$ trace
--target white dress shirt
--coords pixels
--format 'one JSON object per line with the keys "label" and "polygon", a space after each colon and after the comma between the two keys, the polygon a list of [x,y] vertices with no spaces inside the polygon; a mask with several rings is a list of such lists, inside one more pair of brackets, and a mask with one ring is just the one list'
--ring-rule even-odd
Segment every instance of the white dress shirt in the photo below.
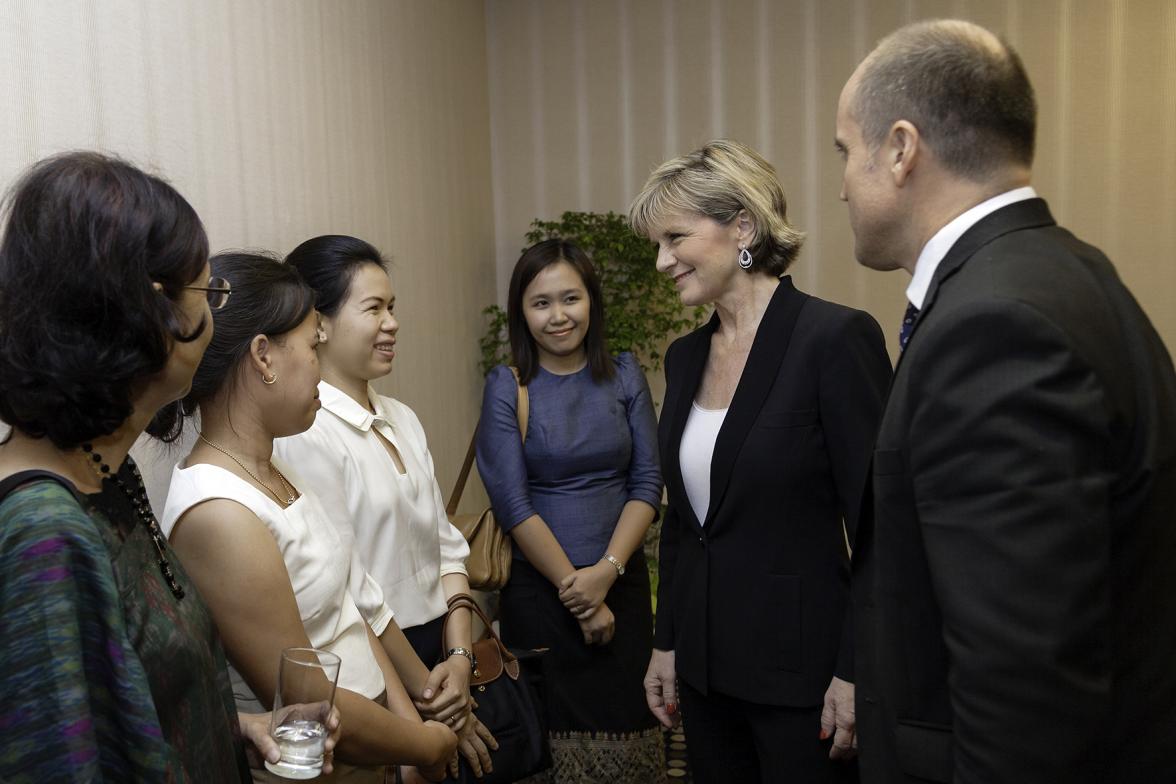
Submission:
{"label": "white dress shirt", "polygon": [[[333,652],[342,659],[338,685],[370,698],[377,698],[385,689],[384,677],[372,651],[367,634],[365,619],[379,635],[393,618],[377,582],[366,574],[349,528],[334,524],[318,498],[294,472],[275,458],[275,466],[303,494],[286,508],[279,506],[272,498],[231,472],[214,465],[197,464],[187,468],[175,467],[160,525],[165,535],[169,537],[177,522],[192,506],[213,499],[226,499],[238,503],[254,513],[268,528],[282,553],[306,634],[313,647]],[[265,712],[236,670],[232,668],[230,674],[238,708],[248,712]]]}
{"label": "white dress shirt", "polygon": [[1024,186],[995,196],[965,211],[941,228],[924,246],[917,260],[912,279],[906,290],[908,301],[921,310],[931,282],[938,267],[948,252],[966,231],[988,215],[1008,205],[1037,197],[1035,190],[1030,186]]}
{"label": "white dress shirt", "polygon": [[[447,605],[440,577],[453,573],[467,574],[465,564],[470,549],[459,531],[449,523],[422,426],[410,408],[395,399],[378,395],[369,385],[368,394],[375,415],[326,381],[318,384],[322,408],[308,432],[275,441],[275,454],[291,466],[339,520],[349,521],[368,572],[377,580],[402,629],[417,626],[443,616]],[[401,474],[375,430],[395,446],[404,464],[405,474]]]}

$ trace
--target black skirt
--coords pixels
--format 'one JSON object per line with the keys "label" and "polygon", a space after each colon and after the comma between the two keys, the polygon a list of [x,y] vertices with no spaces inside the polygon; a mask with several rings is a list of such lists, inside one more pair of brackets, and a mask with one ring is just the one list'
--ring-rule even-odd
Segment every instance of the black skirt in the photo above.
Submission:
{"label": "black skirt", "polygon": [[544,660],[544,697],[552,742],[554,781],[656,782],[664,779],[664,750],[658,723],[647,708],[642,683],[652,648],[652,619],[649,577],[642,551],[638,550],[626,565],[626,573],[617,580],[604,601],[615,616],[615,636],[607,646],[586,646],[578,623],[560,601],[557,589],[526,560],[514,559],[509,583],[502,589],[500,616],[503,642],[511,648],[549,648]]}
{"label": "black skirt", "polygon": [[427,668],[431,670],[441,661],[443,648],[442,641],[442,633],[445,617],[444,614],[433,620],[416,626],[401,629],[410,645]]}

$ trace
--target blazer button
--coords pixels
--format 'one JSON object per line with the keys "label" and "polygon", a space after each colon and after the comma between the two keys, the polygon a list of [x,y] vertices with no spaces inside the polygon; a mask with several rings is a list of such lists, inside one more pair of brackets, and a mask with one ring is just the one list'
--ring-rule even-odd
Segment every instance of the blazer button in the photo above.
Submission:
{"label": "blazer button", "polygon": [[699,536],[698,540],[701,546],[705,548],[707,546],[707,542],[705,537],[703,536]]}

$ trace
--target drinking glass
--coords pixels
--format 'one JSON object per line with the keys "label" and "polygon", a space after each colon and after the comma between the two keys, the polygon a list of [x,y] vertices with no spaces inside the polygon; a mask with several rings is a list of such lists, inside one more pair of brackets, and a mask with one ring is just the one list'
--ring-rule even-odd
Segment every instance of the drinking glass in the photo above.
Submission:
{"label": "drinking glass", "polygon": [[271,719],[270,732],[282,754],[278,763],[264,763],[270,772],[289,779],[311,779],[320,775],[323,762],[324,744],[328,734],[325,722],[332,708],[341,662],[340,657],[330,652],[311,648],[289,648],[282,651],[277,688]]}

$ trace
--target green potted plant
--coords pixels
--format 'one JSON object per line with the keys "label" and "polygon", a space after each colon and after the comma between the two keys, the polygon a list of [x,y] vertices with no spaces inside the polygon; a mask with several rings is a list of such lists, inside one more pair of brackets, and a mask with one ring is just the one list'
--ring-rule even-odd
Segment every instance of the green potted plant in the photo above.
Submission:
{"label": "green potted plant", "polygon": [[[604,298],[610,353],[632,351],[647,372],[659,369],[662,358],[659,349],[669,337],[700,324],[707,311],[702,307],[686,308],[680,301],[670,279],[655,270],[656,249],[649,241],[634,234],[624,217],[610,211],[606,213],[566,212],[556,221],[534,220],[526,237],[528,246],[545,239],[559,237],[577,244],[590,256],[600,278]],[[509,363],[509,344],[506,329],[506,313],[500,306],[492,305],[482,311],[488,320],[487,330],[480,341],[481,357],[480,368],[485,375],[496,365]]]}

